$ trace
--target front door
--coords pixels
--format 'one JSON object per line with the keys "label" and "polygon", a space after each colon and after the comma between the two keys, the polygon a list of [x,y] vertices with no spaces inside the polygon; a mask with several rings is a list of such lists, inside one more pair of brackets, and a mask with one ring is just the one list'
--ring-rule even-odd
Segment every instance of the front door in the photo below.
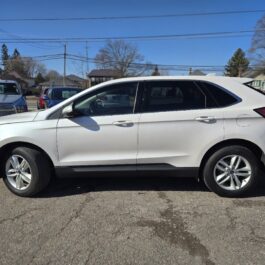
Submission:
{"label": "front door", "polygon": [[136,82],[129,82],[113,85],[109,85],[83,96],[75,101],[73,105],[75,111],[78,115],[73,118],[61,118],[58,123],[57,132],[57,141],[60,166],[76,166],[103,165],[136,164],[137,144],[137,136],[139,117],[140,114],[134,114],[135,101],[138,83]]}

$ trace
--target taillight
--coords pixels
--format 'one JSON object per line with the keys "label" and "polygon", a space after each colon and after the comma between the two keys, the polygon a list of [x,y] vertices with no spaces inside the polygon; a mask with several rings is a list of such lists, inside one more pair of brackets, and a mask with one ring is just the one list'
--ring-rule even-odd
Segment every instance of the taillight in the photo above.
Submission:
{"label": "taillight", "polygon": [[39,98],[39,104],[41,108],[44,108],[44,99],[43,98]]}
{"label": "taillight", "polygon": [[261,116],[265,118],[265,107],[261,107],[263,108],[254,109],[254,111],[261,115]]}

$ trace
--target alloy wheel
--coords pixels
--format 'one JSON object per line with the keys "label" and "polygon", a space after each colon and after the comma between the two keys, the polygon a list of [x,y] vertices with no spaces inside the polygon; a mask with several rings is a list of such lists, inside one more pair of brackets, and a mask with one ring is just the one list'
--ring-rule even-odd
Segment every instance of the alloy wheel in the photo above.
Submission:
{"label": "alloy wheel", "polygon": [[18,190],[24,190],[28,188],[31,182],[32,178],[32,174],[30,166],[27,160],[21,156],[19,155],[13,155],[7,160],[5,170],[6,177],[8,181],[12,186],[13,187]]}
{"label": "alloy wheel", "polygon": [[223,189],[232,191],[241,189],[250,181],[252,174],[252,172],[250,164],[247,159],[243,157],[240,155],[230,155],[224,157],[217,162],[214,169],[214,178],[217,184]]}

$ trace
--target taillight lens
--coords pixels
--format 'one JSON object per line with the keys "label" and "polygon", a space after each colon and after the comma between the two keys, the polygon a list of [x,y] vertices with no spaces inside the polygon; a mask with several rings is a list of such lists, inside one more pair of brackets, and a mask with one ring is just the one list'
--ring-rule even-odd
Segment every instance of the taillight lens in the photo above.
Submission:
{"label": "taillight lens", "polygon": [[265,118],[265,107],[261,107],[263,108],[254,109],[254,111],[261,115],[261,116]]}
{"label": "taillight lens", "polygon": [[39,98],[39,104],[41,108],[44,108],[44,99],[43,98]]}

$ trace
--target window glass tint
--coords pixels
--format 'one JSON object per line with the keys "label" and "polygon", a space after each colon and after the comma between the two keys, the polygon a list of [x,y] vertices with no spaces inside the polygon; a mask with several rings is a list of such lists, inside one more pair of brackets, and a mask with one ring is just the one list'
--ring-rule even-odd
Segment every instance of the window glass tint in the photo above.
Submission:
{"label": "window glass tint", "polygon": [[137,83],[131,82],[132,83],[115,84],[101,89],[101,91],[82,98],[82,99],[75,102],[75,111],[82,115],[96,116],[111,115],[128,114],[133,113],[134,106],[137,87]]}
{"label": "window glass tint", "polygon": [[234,96],[224,89],[215,85],[211,83],[205,82],[200,82],[204,89],[206,89],[212,96],[217,103],[219,107],[223,107],[231,105],[237,102],[238,100]]}
{"label": "window glass tint", "polygon": [[148,112],[168,111],[181,110],[198,109],[202,109],[206,107],[206,97],[198,87],[191,81],[158,81],[154,82],[146,82],[145,89],[143,97],[143,111]]}

